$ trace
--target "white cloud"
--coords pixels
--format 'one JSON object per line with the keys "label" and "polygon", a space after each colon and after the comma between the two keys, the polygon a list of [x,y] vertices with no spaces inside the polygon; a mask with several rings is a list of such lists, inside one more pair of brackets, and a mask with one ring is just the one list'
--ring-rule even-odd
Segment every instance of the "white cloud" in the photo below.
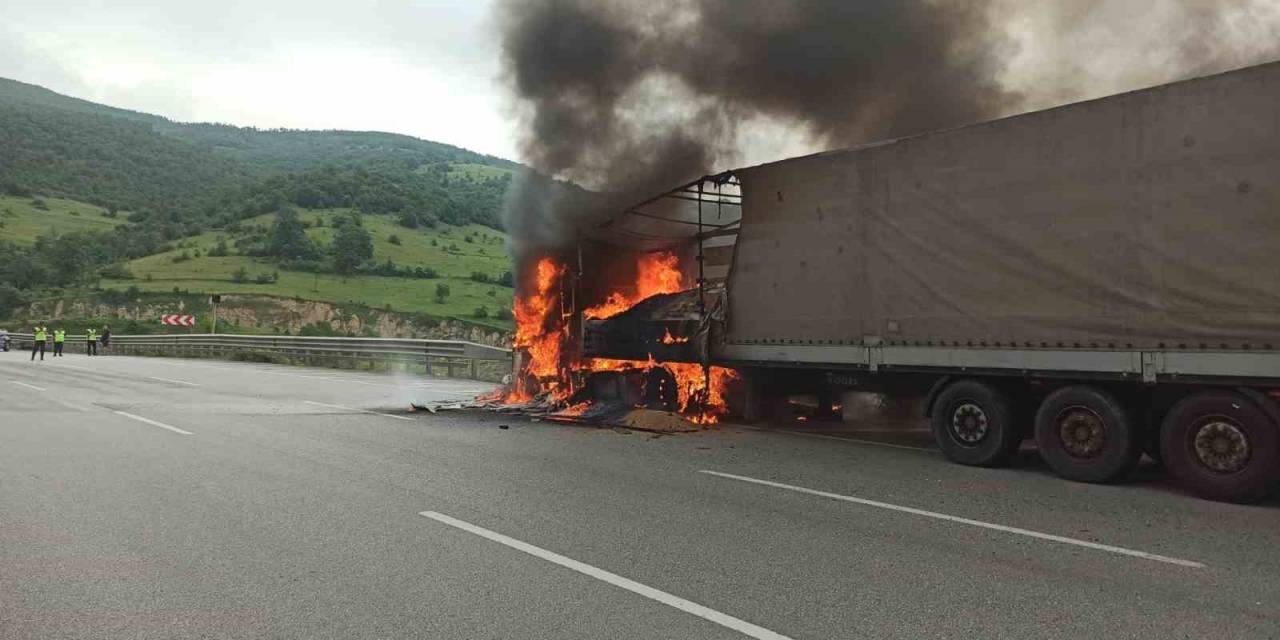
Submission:
{"label": "white cloud", "polygon": [[0,27],[0,51],[0,74],[83,98],[182,120],[225,122],[242,126],[376,130],[403,133],[507,157],[515,157],[514,131],[504,112],[504,94],[498,83],[498,62],[488,0],[396,2],[389,1],[324,3],[299,0],[201,2],[188,0],[141,2],[93,2],[61,0],[7,0]]}

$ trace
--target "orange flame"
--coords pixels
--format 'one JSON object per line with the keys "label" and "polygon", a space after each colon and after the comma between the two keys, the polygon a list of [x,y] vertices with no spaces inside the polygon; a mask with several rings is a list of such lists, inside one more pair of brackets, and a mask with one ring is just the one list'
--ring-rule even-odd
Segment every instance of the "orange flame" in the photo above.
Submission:
{"label": "orange flame", "polygon": [[[537,262],[533,289],[517,297],[514,307],[516,329],[514,346],[528,356],[526,363],[504,400],[512,404],[533,401],[537,396],[546,395],[556,404],[564,404],[573,393],[574,374],[635,369],[647,371],[661,366],[676,380],[679,411],[696,424],[715,424],[727,411],[725,396],[729,383],[739,377],[735,370],[719,367],[703,368],[701,364],[656,362],[650,354],[648,361],[593,359],[578,363],[564,363],[563,345],[570,335],[569,322],[558,306],[561,281],[567,269],[549,257]],[[677,256],[670,252],[644,255],[637,264],[638,277],[634,293],[613,292],[602,304],[583,311],[584,318],[605,319],[623,312],[639,302],[655,295],[681,292],[684,288]],[[564,415],[580,415],[590,407],[587,401],[560,411]],[[690,342],[688,337],[674,337],[668,329],[661,342],[670,345]]]}
{"label": "orange flame", "polygon": [[690,341],[690,337],[680,337],[678,338],[672,335],[669,328],[661,340],[662,344],[668,345],[685,344]]}
{"label": "orange flame", "polygon": [[683,277],[679,268],[678,257],[670,252],[661,252],[653,254],[647,254],[639,258],[637,265],[638,274],[634,293],[628,295],[622,292],[612,292],[604,303],[584,310],[583,314],[586,319],[608,319],[629,309],[639,302],[656,295],[676,293],[684,290]]}
{"label": "orange flame", "polygon": [[[558,377],[560,373],[561,347],[567,328],[562,321],[557,323],[559,315],[555,307],[557,289],[565,269],[550,258],[543,258],[538,262],[536,270],[535,291],[516,300],[513,311],[516,327],[514,346],[525,351],[529,359],[523,372],[538,379]],[[525,375],[520,375],[507,399],[509,403],[526,402],[533,399],[533,391],[526,388]]]}

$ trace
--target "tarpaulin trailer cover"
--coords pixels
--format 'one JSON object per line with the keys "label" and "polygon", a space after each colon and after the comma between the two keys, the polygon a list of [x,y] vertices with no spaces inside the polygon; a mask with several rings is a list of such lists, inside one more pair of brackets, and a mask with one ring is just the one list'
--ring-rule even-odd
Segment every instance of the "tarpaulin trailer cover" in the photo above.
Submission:
{"label": "tarpaulin trailer cover", "polygon": [[973,126],[739,170],[743,196],[742,222],[730,278],[727,342],[731,344],[873,344],[1105,349],[1275,349],[1280,337],[1280,64],[1271,64]]}

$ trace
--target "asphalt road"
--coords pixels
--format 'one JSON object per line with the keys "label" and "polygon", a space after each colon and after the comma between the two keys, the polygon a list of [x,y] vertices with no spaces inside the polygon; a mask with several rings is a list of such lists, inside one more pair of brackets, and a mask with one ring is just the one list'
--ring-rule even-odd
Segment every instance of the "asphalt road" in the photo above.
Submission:
{"label": "asphalt road", "polygon": [[921,638],[1280,638],[1280,502],[1248,507],[1202,501],[1173,490],[1150,468],[1126,486],[1092,486],[1059,481],[1029,454],[1010,470],[982,470],[949,465],[908,430],[810,425],[782,432],[727,426],[695,435],[669,436],[539,423],[482,413],[406,414],[408,402],[461,398],[484,389],[474,383],[229,362],[77,356],[31,364],[24,353],[0,354],[0,638]]}

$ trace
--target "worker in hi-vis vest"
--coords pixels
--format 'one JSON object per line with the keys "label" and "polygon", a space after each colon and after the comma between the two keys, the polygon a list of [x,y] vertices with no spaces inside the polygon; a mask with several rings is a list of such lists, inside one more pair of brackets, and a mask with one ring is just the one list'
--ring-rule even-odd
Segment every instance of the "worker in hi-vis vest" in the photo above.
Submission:
{"label": "worker in hi-vis vest", "polygon": [[98,335],[97,330],[93,328],[88,328],[86,336],[86,354],[90,356],[97,355],[97,347]]}
{"label": "worker in hi-vis vest", "polygon": [[48,334],[47,328],[41,325],[37,325],[33,327],[33,341],[31,361],[34,361],[38,350],[42,362],[44,359],[45,351]]}
{"label": "worker in hi-vis vest", "polygon": [[54,329],[53,334],[54,350],[53,357],[62,357],[66,335],[66,331],[63,329]]}

